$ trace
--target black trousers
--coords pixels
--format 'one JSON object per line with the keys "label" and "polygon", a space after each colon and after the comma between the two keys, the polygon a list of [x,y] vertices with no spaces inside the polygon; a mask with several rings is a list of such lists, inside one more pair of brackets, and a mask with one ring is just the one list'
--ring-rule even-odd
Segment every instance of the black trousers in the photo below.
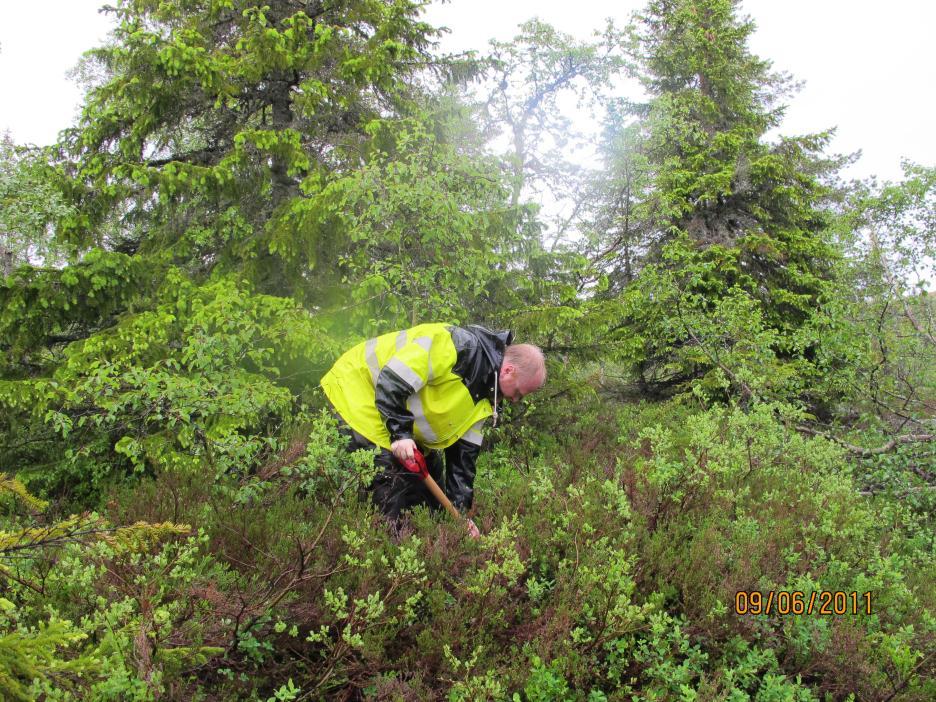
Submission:
{"label": "black trousers", "polygon": [[[441,505],[428,489],[422,479],[402,466],[388,449],[380,448],[374,463],[380,470],[370,485],[364,488],[361,496],[366,499],[368,495],[373,504],[379,508],[385,516],[396,521],[403,512],[416,506],[424,505],[433,510],[441,509]],[[363,436],[352,429],[336,412],[339,424],[339,431],[347,440],[347,451],[379,448]],[[434,450],[424,451],[428,472],[439,485],[443,486],[443,470],[444,462],[442,452]]]}

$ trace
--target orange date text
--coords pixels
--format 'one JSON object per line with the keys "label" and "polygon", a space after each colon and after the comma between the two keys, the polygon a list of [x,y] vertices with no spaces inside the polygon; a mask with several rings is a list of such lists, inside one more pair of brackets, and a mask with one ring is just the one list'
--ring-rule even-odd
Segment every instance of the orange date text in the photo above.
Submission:
{"label": "orange date text", "polygon": [[768,615],[772,614],[785,615],[821,615],[872,614],[872,592],[818,591],[809,592],[797,591],[768,591],[764,592],[756,591],[738,591],[735,597],[734,608],[736,615]]}

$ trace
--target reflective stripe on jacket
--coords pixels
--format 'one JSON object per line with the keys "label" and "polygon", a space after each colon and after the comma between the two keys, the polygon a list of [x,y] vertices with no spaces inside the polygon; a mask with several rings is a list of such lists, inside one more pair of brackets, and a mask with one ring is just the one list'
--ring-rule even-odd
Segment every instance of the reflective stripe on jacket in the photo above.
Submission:
{"label": "reflective stripe on jacket", "polygon": [[488,396],[503,359],[503,351],[513,336],[508,332],[494,333],[480,327],[463,328],[439,323],[430,323],[379,336],[358,344],[343,354],[321,381],[325,393],[337,411],[352,428],[378,446],[389,448],[393,440],[412,437],[424,448],[445,449],[460,440],[480,448],[483,422],[493,412]]}

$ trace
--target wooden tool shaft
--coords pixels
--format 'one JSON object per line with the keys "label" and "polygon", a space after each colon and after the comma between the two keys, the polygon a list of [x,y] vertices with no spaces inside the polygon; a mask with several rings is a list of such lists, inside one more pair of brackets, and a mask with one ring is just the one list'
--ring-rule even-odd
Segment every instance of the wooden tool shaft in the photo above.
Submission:
{"label": "wooden tool shaft", "polygon": [[436,498],[456,520],[462,521],[463,517],[451,502],[431,476],[427,475],[424,479],[427,486]]}

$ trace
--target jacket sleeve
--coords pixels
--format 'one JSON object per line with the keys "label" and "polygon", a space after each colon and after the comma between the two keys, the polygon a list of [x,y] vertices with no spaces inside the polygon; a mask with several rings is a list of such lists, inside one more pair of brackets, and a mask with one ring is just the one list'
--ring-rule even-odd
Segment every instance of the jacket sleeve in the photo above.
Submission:
{"label": "jacket sleeve", "polygon": [[402,379],[398,374],[388,367],[384,367],[379,373],[375,389],[375,396],[376,406],[388,430],[392,442],[402,439],[413,439],[413,431],[414,417],[407,407],[407,399],[414,391],[411,385]]}

